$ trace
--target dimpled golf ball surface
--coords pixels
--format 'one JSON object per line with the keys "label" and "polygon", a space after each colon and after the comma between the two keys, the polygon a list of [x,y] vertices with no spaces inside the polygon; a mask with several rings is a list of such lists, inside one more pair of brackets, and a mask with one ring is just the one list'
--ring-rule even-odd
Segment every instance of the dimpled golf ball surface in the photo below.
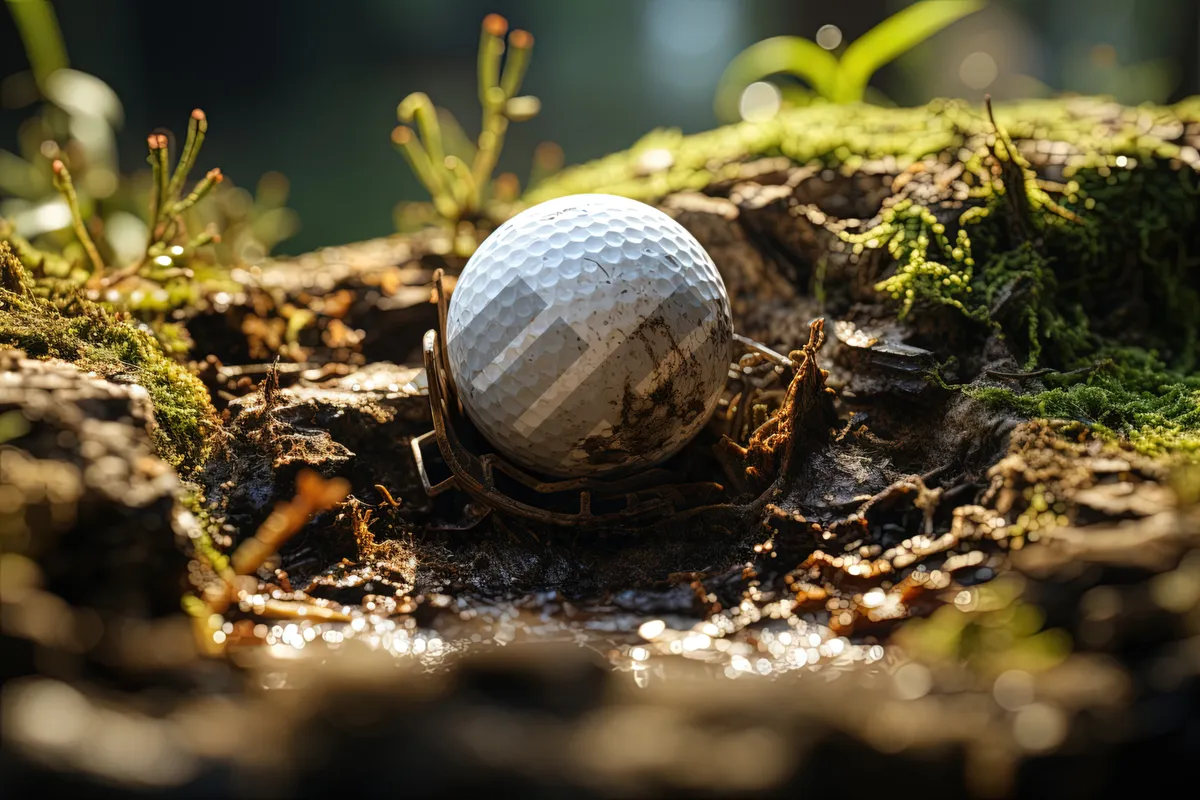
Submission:
{"label": "dimpled golf ball surface", "polygon": [[585,194],[548,201],[516,215],[491,234],[469,260],[453,291],[447,323],[447,350],[452,377],[465,412],[498,452],[524,468],[556,477],[619,475],[654,465],[675,453],[703,426],[717,404],[729,368],[732,334],[730,307],[724,285],[709,255],[686,229],[660,211],[645,204],[616,196]]}

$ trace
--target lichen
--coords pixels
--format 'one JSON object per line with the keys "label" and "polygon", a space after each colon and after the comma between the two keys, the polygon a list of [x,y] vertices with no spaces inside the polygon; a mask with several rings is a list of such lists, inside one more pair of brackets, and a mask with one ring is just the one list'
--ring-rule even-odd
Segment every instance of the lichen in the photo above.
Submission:
{"label": "lichen", "polygon": [[0,289],[0,344],[19,348],[32,357],[58,357],[108,378],[132,378],[148,392],[154,408],[156,426],[152,434],[159,454],[176,467],[189,468],[198,465],[207,454],[207,437],[216,424],[215,412],[205,387],[187,368],[167,355],[150,331],[131,322],[128,315],[106,310],[77,291],[50,299],[33,294],[26,272],[7,242],[0,241],[0,259],[4,265],[5,282]]}

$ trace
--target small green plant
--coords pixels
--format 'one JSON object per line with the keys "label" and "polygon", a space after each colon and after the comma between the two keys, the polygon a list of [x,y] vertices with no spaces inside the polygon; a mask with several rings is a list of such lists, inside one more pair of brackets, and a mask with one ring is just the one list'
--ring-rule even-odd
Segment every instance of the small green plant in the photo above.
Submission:
{"label": "small green plant", "polygon": [[[10,206],[15,221],[4,229],[34,239],[62,227],[62,222],[36,223],[23,232],[21,213],[65,207],[66,218],[82,252],[65,253],[70,261],[83,262],[82,269],[55,276],[75,281],[84,273],[90,288],[100,289],[141,273],[160,282],[186,271],[175,262],[191,258],[197,248],[218,239],[213,228],[188,236],[185,214],[223,180],[219,170],[212,170],[185,196],[184,187],[207,132],[207,118],[198,108],[191,114],[185,146],[173,171],[169,167],[167,136],[156,132],[148,137],[151,176],[145,246],[132,258],[117,226],[116,237],[109,237],[111,217],[101,213],[102,202],[121,207],[129,203],[116,170],[114,129],[121,123],[121,104],[109,87],[94,77],[68,68],[66,51],[52,6],[47,0],[7,0],[31,63],[32,83],[28,98],[44,100],[42,110],[22,127],[20,140],[26,157],[0,151],[0,184],[19,200]],[[47,235],[40,246],[66,245],[63,237]],[[76,128],[92,131],[82,138],[75,135]],[[113,270],[115,260],[133,262]]]}
{"label": "small green plant", "polygon": [[103,288],[142,273],[152,280],[162,280],[186,274],[176,262],[193,257],[196,249],[219,239],[213,227],[191,235],[183,216],[223,180],[221,171],[215,168],[209,171],[186,196],[182,193],[189,173],[194,165],[207,131],[207,118],[199,108],[191,114],[186,141],[174,170],[170,168],[167,137],[161,133],[148,136],[149,157],[152,174],[149,211],[147,222],[150,234],[143,255],[125,267],[109,272],[81,211],[70,172],[62,160],[53,160],[54,185],[69,207],[75,233],[88,257],[91,275],[88,282],[92,288]]}
{"label": "small green plant", "polygon": [[[401,124],[392,131],[392,141],[404,155],[420,181],[430,193],[435,215],[459,228],[460,238],[470,238],[472,224],[484,220],[495,221],[505,216],[499,208],[515,201],[521,192],[518,179],[509,172],[492,179],[509,123],[529,120],[541,110],[538,98],[518,94],[530,61],[534,38],[529,32],[517,29],[509,32],[506,18],[492,13],[483,20],[478,59],[479,99],[483,113],[480,133],[473,143],[450,113],[434,107],[429,97],[421,92],[411,94],[398,105],[397,114]],[[534,181],[561,166],[561,149],[543,144],[535,155]],[[436,221],[407,207],[398,215],[405,224]],[[460,248],[473,249],[473,244],[463,241]]]}
{"label": "small green plant", "polygon": [[982,8],[986,0],[921,0],[890,17],[847,46],[839,56],[809,40],[793,36],[778,36],[756,43],[739,54],[726,69],[718,83],[715,104],[717,116],[726,122],[739,119],[738,107],[742,93],[750,84],[777,74],[790,74],[806,82],[815,96],[837,104],[863,102],[870,79],[878,69],[954,22]]}
{"label": "small green plant", "polygon": [[[57,279],[112,285],[136,272],[154,282],[192,270],[203,279],[220,277],[218,264],[257,263],[299,227],[295,212],[285,207],[288,181],[276,172],[264,175],[254,196],[211,173],[196,185],[199,195],[210,194],[212,201],[195,206],[195,198],[183,191],[188,172],[194,165],[208,123],[202,113],[190,120],[187,141],[174,172],[162,161],[168,156],[158,134],[149,137],[151,175],[121,173],[117,159],[117,132],[123,123],[123,108],[114,90],[96,77],[71,68],[54,11],[49,0],[6,0],[31,64],[29,70],[6,78],[6,100],[36,109],[19,127],[16,152],[0,151],[0,232],[23,250],[28,265]],[[174,307],[188,298],[177,280],[169,287],[141,286],[131,279],[123,282],[113,303],[140,311]],[[196,253],[215,229],[222,234],[200,253]],[[139,302],[125,302],[141,288]],[[151,220],[143,219],[146,206],[151,205]],[[162,287],[174,298],[164,300]],[[187,228],[200,233],[185,237]]]}

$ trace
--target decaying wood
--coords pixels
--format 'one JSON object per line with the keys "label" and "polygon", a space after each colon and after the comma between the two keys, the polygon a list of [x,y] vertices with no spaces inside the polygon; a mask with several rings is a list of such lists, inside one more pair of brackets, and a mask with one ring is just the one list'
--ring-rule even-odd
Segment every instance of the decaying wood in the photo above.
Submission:
{"label": "decaying wood", "polygon": [[[993,326],[948,304],[918,305],[907,315],[877,287],[899,269],[886,250],[850,244],[899,201],[917,201],[948,224],[979,198],[964,156],[988,150],[996,161],[972,165],[1011,185],[1027,174],[1001,162],[996,130],[973,115],[945,137],[945,150],[899,158],[887,137],[917,139],[963,109],[948,105],[937,118],[903,109],[863,134],[853,168],[832,168],[703,140],[712,181],[702,190],[672,186],[673,174],[640,176],[649,198],[689,229],[713,256],[729,290],[737,331],[788,354],[795,369],[750,401],[728,396],[715,425],[690,444],[676,464],[691,477],[726,484],[722,501],[701,513],[636,530],[558,531],[483,510],[452,494],[425,498],[407,444],[430,426],[422,373],[414,368],[422,331],[437,324],[428,284],[436,268],[453,275],[464,266],[445,233],[396,236],[233,272],[240,290],[213,293],[187,322],[224,421],[212,455],[186,486],[149,450],[149,415],[136,386],[105,382],[65,365],[0,352],[0,520],[4,525],[2,664],[43,690],[81,670],[121,690],[149,669],[160,683],[219,686],[239,704],[212,708],[179,691],[162,702],[170,724],[186,719],[196,736],[164,745],[184,765],[207,759],[236,775],[252,742],[290,791],[315,798],[378,773],[369,742],[390,741],[388,761],[418,786],[628,793],[648,782],[684,794],[843,790],[846,763],[886,763],[889,778],[960,792],[1023,787],[1016,763],[1073,746],[1080,767],[1069,779],[1104,781],[1115,746],[1096,729],[1129,731],[1144,721],[1130,697],[1194,706],[1200,533],[1195,475],[1090,433],[1077,421],[1022,419],[962,389],[1037,389],[1050,368],[1025,368],[1028,342],[1003,323],[1030,301],[1020,280],[996,293]],[[1196,109],[1141,110],[1081,99],[1005,122],[1036,183],[1059,183],[1071,161],[1088,156],[1054,126],[1088,127],[1090,140],[1154,141],[1156,167],[1194,182],[1200,122]],[[313,626],[410,656],[420,629],[456,648],[547,635],[584,640],[623,670],[696,678],[701,653],[723,674],[819,669],[794,681],[675,683],[639,694],[578,654],[473,656],[441,678],[396,680],[395,662],[299,656],[323,646]],[[209,634],[228,661],[199,661],[178,601],[185,589],[218,581],[211,562],[233,552],[292,494],[303,470],[348,482],[351,498],[314,518],[256,571]],[[1083,293],[1097,330],[1132,344],[1144,343],[1138,324],[1163,298],[1131,290],[1139,264],[1128,254],[1118,279]],[[289,624],[296,692],[242,694],[240,669],[266,686],[280,674],[273,656]],[[1192,717],[1163,719],[1156,759],[1180,755]],[[45,739],[19,724],[2,738],[48,759]],[[1019,204],[1007,236],[1036,238],[1030,208]],[[56,767],[88,770],[83,751],[58,743]],[[114,707],[146,731],[163,732],[125,696]],[[638,636],[643,621],[671,620],[660,636]],[[102,708],[103,693],[87,688],[79,707]],[[38,693],[14,698],[32,720]],[[1002,687],[1017,682],[1021,703],[1009,703]],[[149,636],[168,642],[134,658]],[[831,136],[817,116],[807,136]],[[437,770],[453,757],[464,766],[451,775]],[[1163,321],[1168,340],[1186,321]],[[177,785],[199,786],[199,767]]]}

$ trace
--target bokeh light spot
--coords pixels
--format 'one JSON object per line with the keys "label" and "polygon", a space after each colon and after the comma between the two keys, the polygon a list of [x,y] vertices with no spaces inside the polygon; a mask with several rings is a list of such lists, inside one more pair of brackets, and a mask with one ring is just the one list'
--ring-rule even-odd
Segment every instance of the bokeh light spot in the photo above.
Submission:
{"label": "bokeh light spot", "polygon": [[971,53],[965,57],[960,66],[959,73],[960,78],[965,85],[972,89],[979,90],[985,89],[995,81],[998,75],[998,67],[993,57],[985,52],[977,51]]}

